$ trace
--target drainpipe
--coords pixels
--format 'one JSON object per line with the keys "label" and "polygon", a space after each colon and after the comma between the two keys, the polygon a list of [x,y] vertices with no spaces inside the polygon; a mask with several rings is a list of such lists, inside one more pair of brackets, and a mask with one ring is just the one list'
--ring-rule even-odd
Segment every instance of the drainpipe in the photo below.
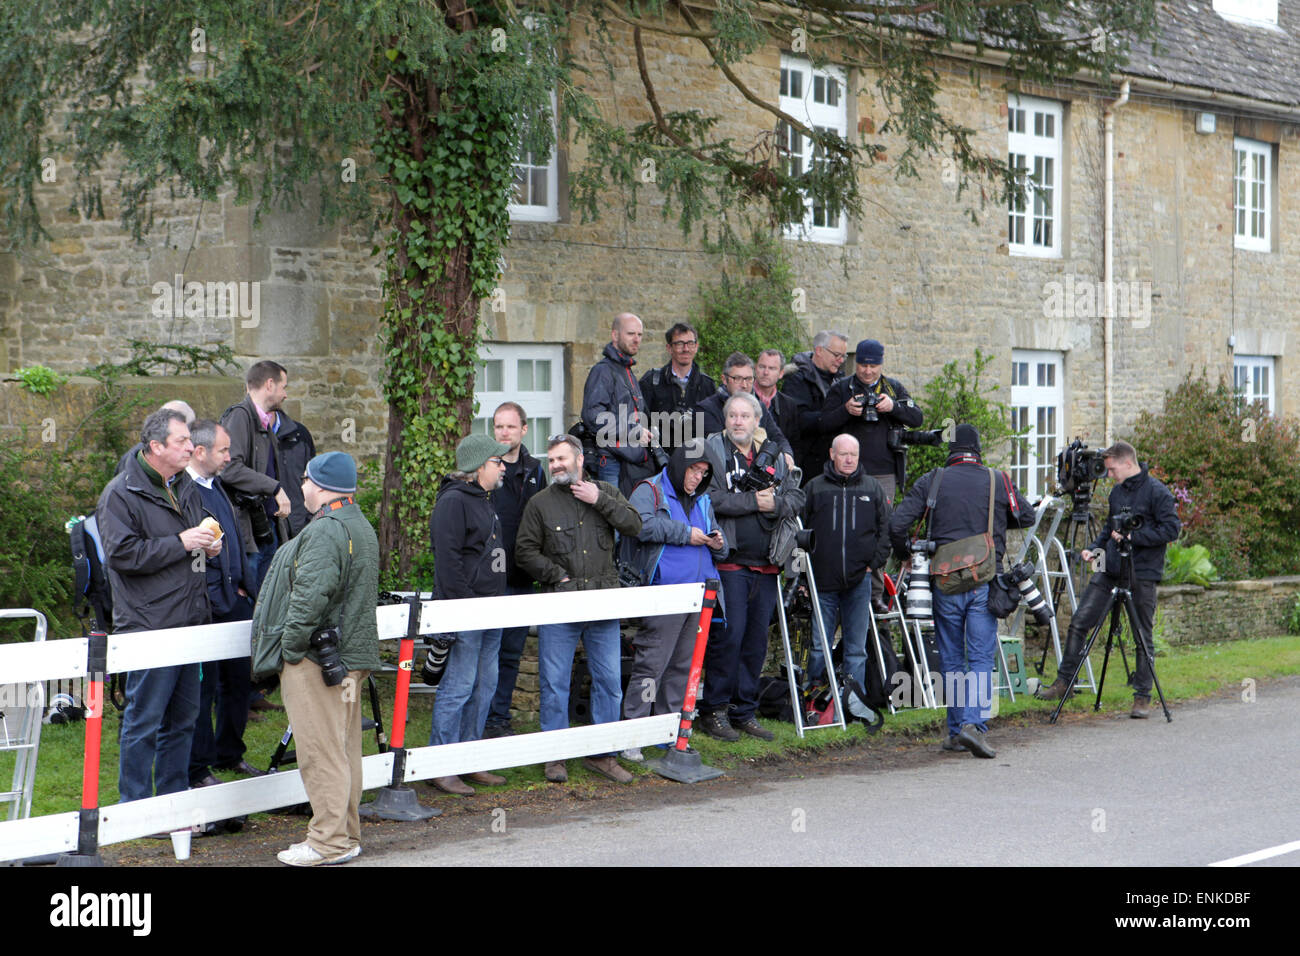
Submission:
{"label": "drainpipe", "polygon": [[1104,424],[1105,446],[1109,447],[1113,440],[1113,419],[1112,396],[1114,353],[1114,323],[1115,297],[1113,285],[1114,207],[1114,113],[1129,101],[1130,83],[1126,78],[1121,87],[1119,96],[1104,112],[1104,143],[1105,165],[1104,200],[1104,248],[1103,257],[1104,325],[1103,341],[1104,355]]}

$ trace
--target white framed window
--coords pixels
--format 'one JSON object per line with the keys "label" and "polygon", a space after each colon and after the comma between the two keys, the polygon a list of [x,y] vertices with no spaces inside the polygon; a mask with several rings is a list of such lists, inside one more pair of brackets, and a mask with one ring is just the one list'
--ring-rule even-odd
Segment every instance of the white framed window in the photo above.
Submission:
{"label": "white framed window", "polygon": [[1275,388],[1275,360],[1274,356],[1244,355],[1234,355],[1233,368],[1233,381],[1235,391],[1249,404],[1257,401],[1262,402],[1269,413],[1273,414],[1275,410],[1274,400]]}
{"label": "white framed window", "polygon": [[1272,149],[1270,144],[1238,137],[1234,139],[1234,240],[1237,248],[1268,252],[1271,248],[1271,218],[1270,205]]}
{"label": "white framed window", "polygon": [[[845,70],[832,66],[816,70],[807,59],[782,54],[780,65],[779,108],[818,131],[831,131],[847,138],[848,122],[848,93]],[[848,238],[847,221],[843,211],[808,199],[805,203],[805,214],[802,222],[786,224],[787,237],[844,245]],[[787,173],[796,176],[819,165],[823,160],[820,149],[815,147],[810,139],[782,122],[778,124],[778,142]]]}
{"label": "white framed window", "polygon": [[1012,200],[1008,216],[1008,245],[1011,254],[1047,257],[1060,257],[1063,222],[1061,194],[1064,130],[1064,109],[1059,102],[1011,94],[1008,101],[1008,166],[1020,171],[1027,188],[1023,200]]}
{"label": "white framed window", "polygon": [[1011,475],[1017,486],[1021,488],[1031,500],[1037,500],[1055,485],[1056,457],[1061,447],[1064,409],[1063,353],[1048,351],[1013,350],[1011,384],[1011,426],[1017,432],[1028,429],[1024,438],[1013,441]]}
{"label": "white framed window", "polygon": [[556,96],[551,92],[551,107],[547,119],[551,126],[551,136],[552,146],[549,158],[545,163],[540,163],[534,153],[518,148],[518,159],[514,165],[515,181],[514,195],[509,206],[509,214],[512,221],[554,222],[559,220],[558,197],[558,143],[555,131]]}
{"label": "white framed window", "polygon": [[496,408],[504,401],[516,401],[525,411],[528,429],[524,444],[535,457],[545,458],[547,442],[550,436],[564,431],[564,365],[563,346],[498,343],[482,344],[475,370],[475,397],[479,410],[472,424],[472,433],[493,436],[492,415]]}

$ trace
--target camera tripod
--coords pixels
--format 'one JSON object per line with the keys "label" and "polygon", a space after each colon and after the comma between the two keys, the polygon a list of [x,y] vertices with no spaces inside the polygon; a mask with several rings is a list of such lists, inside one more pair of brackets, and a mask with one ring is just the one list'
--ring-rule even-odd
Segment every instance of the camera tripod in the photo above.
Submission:
{"label": "camera tripod", "polygon": [[[1055,723],[1078,678],[1078,674],[1084,663],[1088,661],[1095,642],[1108,618],[1110,623],[1101,670],[1098,676],[1094,711],[1100,710],[1106,672],[1112,648],[1121,632],[1121,613],[1126,614],[1135,647],[1135,661],[1139,667],[1144,656],[1150,668],[1154,687],[1158,695],[1166,721],[1171,723],[1172,717],[1160,686],[1153,659],[1142,637],[1132,593],[1132,542],[1125,536],[1119,543],[1121,562],[1119,583],[1112,587],[1106,604],[1085,643],[1079,662],[1069,676],[1066,693],[1062,695],[1051,715],[1050,722]],[[1123,655],[1123,642],[1119,640],[1120,651]],[[1124,661],[1127,672],[1127,659],[1125,655]]]}
{"label": "camera tripod", "polygon": [[[1073,594],[1080,594],[1086,582],[1080,557],[1080,551],[1096,539],[1099,529],[1097,521],[1091,507],[1093,482],[1083,482],[1071,492],[1070,528],[1065,538],[1065,564],[1063,568],[1071,577]],[[1059,613],[1060,601],[1066,580],[1059,578],[1052,585],[1050,600],[1054,614]],[[1049,645],[1045,643],[1041,657],[1034,667],[1040,678],[1044,671]],[[1064,495],[1066,491],[1058,488],[1056,494]]]}

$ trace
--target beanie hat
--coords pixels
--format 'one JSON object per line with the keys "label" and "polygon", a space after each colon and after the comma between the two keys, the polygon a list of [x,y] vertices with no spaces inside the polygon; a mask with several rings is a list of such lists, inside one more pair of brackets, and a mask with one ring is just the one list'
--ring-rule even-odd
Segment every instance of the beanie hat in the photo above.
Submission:
{"label": "beanie hat", "polygon": [[867,339],[859,342],[856,349],[855,359],[858,364],[883,364],[883,357],[884,351],[882,343],[873,339]]}
{"label": "beanie hat", "polygon": [[975,426],[968,424],[960,424],[956,426],[953,441],[949,442],[948,449],[950,455],[963,451],[973,452],[977,455],[982,455],[979,432]]}
{"label": "beanie hat", "polygon": [[306,477],[323,490],[338,493],[355,493],[357,485],[357,468],[354,460],[349,454],[337,451],[320,454],[309,461],[306,467]]}
{"label": "beanie hat", "polygon": [[474,434],[462,439],[456,447],[456,470],[467,474],[475,472],[485,464],[489,458],[502,455],[510,449],[507,444],[499,443],[486,435]]}

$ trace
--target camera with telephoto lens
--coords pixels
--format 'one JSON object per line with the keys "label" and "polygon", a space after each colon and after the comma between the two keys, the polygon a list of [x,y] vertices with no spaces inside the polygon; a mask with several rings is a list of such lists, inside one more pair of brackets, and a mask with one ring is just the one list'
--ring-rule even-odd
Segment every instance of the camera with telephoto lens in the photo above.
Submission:
{"label": "camera with telephoto lens", "polygon": [[85,715],[85,708],[77,704],[75,698],[67,693],[59,693],[52,698],[48,717],[49,724],[65,724],[84,719]]}
{"label": "camera with telephoto lens", "polygon": [[944,444],[942,430],[910,430],[902,428],[890,428],[887,433],[887,444],[890,451],[899,452],[907,445],[941,446]]}
{"label": "camera with telephoto lens", "polygon": [[648,445],[648,451],[657,469],[661,470],[668,467],[670,459],[668,454],[656,439],[652,437]]}
{"label": "camera with telephoto lens", "polygon": [[865,387],[857,386],[851,396],[852,400],[859,402],[863,407],[861,417],[863,421],[874,422],[880,420],[875,408],[881,396],[876,393],[869,392]]}
{"label": "camera with telephoto lens", "polygon": [[756,455],[751,465],[736,483],[736,490],[743,492],[757,492],[773,487],[777,482],[775,472],[778,452],[772,443],[766,443]]}
{"label": "camera with telephoto lens", "polygon": [[918,539],[911,544],[911,569],[907,578],[906,605],[906,617],[927,620],[932,618],[932,594],[930,582],[930,555],[933,550],[933,544],[927,540]]}
{"label": "camera with telephoto lens", "polygon": [[421,673],[422,679],[427,686],[437,686],[444,675],[451,646],[455,643],[456,637],[454,633],[431,634],[425,638],[428,649]]}
{"label": "camera with telephoto lens", "polygon": [[256,544],[261,548],[274,543],[274,533],[264,506],[268,496],[246,493],[226,486],[229,491],[232,502],[236,507],[242,509],[249,515],[252,533]]}
{"label": "camera with telephoto lens", "polygon": [[1126,535],[1143,526],[1145,518],[1139,514],[1134,514],[1130,508],[1125,508],[1111,517],[1112,529],[1122,535]]}
{"label": "camera with telephoto lens", "polygon": [[328,686],[336,686],[342,683],[347,674],[347,668],[341,663],[339,646],[340,632],[336,626],[326,626],[313,631],[309,639],[309,645],[316,652],[324,683]]}
{"label": "camera with telephoto lens", "polygon": [[1106,475],[1107,468],[1105,460],[1099,450],[1090,449],[1077,438],[1057,455],[1057,480],[1064,493],[1073,493],[1082,489]]}
{"label": "camera with telephoto lens", "polygon": [[1036,623],[1043,625],[1048,624],[1054,615],[1053,609],[1048,605],[1033,578],[1035,567],[1029,560],[1010,566],[1007,571],[998,575],[999,583],[1008,590],[1018,589],[1022,601],[1026,604]]}

